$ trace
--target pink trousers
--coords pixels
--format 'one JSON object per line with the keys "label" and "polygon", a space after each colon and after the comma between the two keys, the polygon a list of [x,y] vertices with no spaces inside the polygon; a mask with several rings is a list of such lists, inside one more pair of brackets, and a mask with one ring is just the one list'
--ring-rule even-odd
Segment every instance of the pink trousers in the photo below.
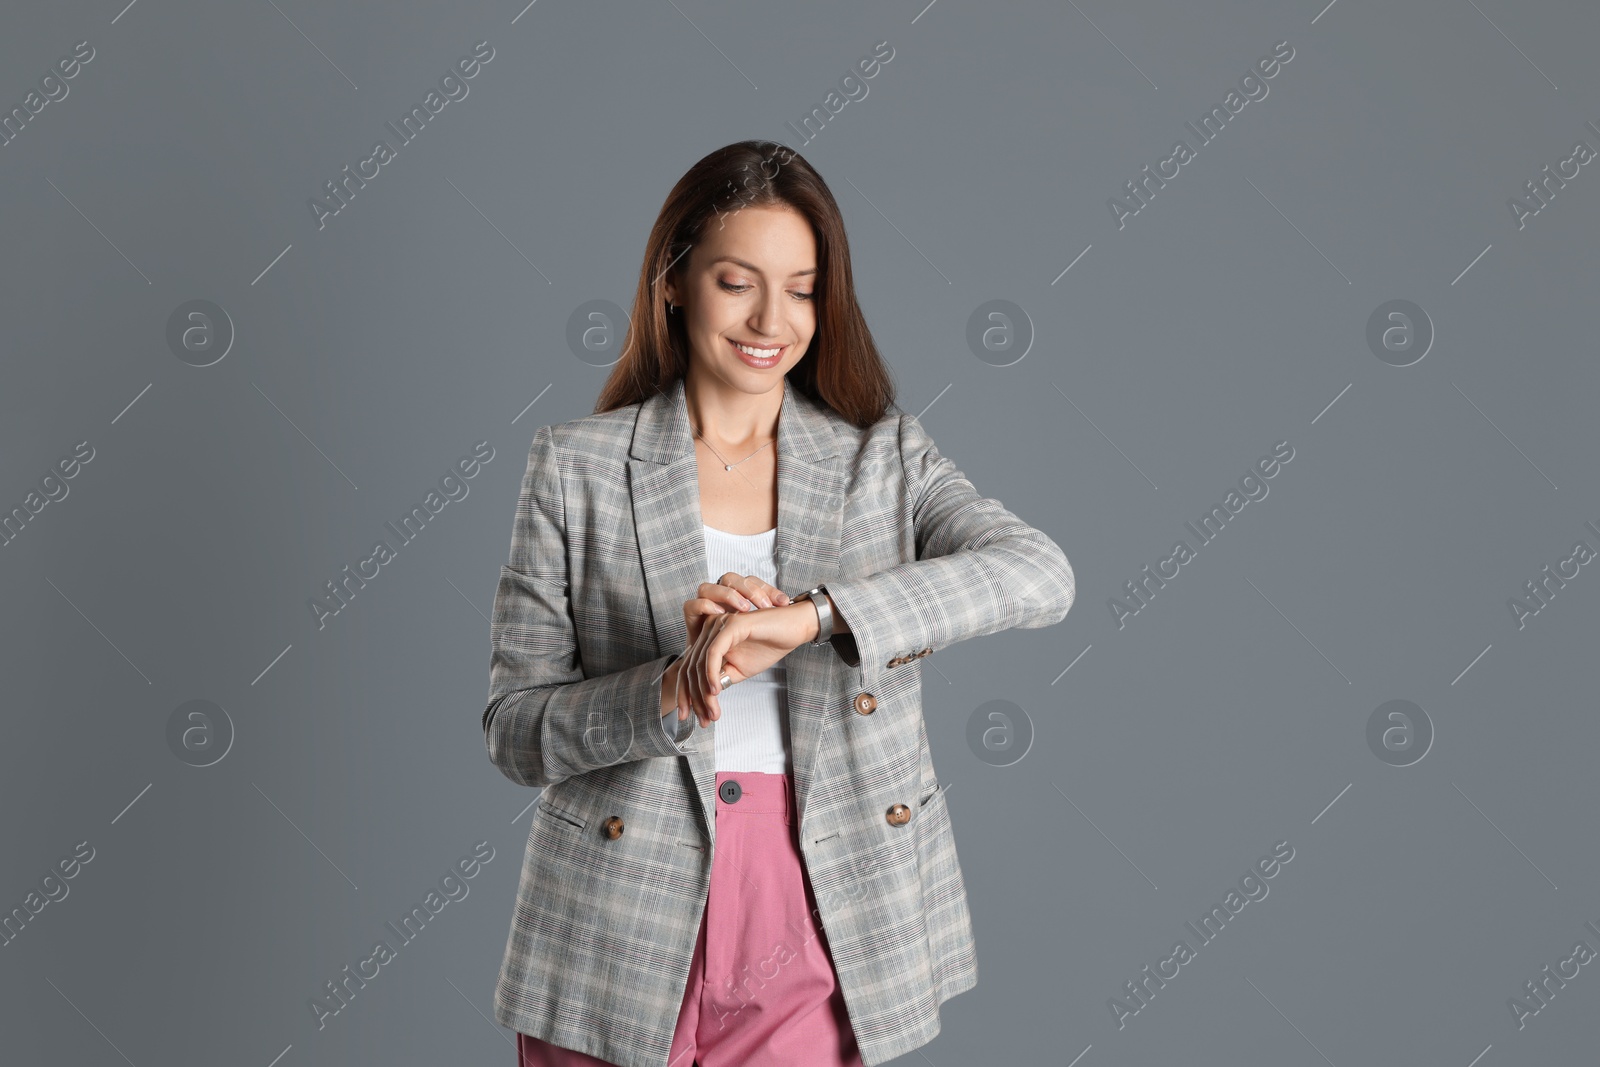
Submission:
{"label": "pink trousers", "polygon": [[[708,898],[668,1059],[668,1067],[863,1067],[799,849],[789,776],[775,773],[717,772],[716,835]],[[519,1067],[613,1067],[604,1060],[518,1033]]]}

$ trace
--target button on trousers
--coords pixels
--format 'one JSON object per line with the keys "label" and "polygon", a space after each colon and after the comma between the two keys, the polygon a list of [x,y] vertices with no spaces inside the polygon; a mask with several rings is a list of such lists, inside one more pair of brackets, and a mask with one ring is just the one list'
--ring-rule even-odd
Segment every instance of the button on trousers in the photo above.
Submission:
{"label": "button on trousers", "polygon": [[[725,771],[716,773],[716,834],[709,890],[667,1067],[863,1067],[798,845],[790,778],[787,774]],[[604,1060],[518,1033],[519,1067],[613,1067]]]}

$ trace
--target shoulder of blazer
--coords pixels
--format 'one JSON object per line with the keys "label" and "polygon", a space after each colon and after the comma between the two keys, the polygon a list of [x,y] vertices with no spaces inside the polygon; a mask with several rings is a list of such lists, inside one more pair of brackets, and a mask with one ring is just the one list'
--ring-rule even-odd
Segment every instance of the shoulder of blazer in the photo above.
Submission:
{"label": "shoulder of blazer", "polygon": [[640,404],[633,404],[606,412],[588,415],[548,426],[552,459],[557,470],[565,476],[574,472],[574,459],[580,460],[592,472],[595,461],[603,463],[608,459],[619,464],[624,464]]}
{"label": "shoulder of blazer", "polygon": [[589,438],[608,440],[620,437],[626,442],[631,436],[641,404],[635,403],[606,412],[587,415],[552,425],[552,430],[564,438],[563,444],[569,446]]}

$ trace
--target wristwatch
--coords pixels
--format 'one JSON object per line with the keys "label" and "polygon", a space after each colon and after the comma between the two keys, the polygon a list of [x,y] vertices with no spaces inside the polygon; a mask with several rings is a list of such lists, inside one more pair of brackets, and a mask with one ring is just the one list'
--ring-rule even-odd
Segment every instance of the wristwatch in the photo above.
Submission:
{"label": "wristwatch", "polygon": [[834,614],[824,585],[820,584],[799,595],[796,600],[811,600],[818,614],[819,630],[817,638],[810,643],[813,645],[824,645],[829,643],[834,631]]}

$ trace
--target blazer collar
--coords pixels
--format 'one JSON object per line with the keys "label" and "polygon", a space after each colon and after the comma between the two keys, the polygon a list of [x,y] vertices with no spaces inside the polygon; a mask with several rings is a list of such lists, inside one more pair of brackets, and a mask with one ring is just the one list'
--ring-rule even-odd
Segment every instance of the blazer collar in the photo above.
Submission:
{"label": "blazer collar", "polygon": [[[684,651],[688,638],[681,608],[707,576],[697,463],[688,412],[683,378],[643,402],[637,414],[628,467],[633,517],[659,655]],[[842,418],[794,387],[786,376],[777,429],[778,516],[775,543],[778,588],[793,596],[839,573],[839,550],[847,473],[839,461],[840,439],[834,427]],[[793,782],[799,818],[803,822],[818,747],[827,739],[829,718],[836,714],[835,672],[848,669],[831,647],[800,646],[785,659]],[[708,838],[714,839],[716,775],[713,737],[699,751],[688,754]]]}
{"label": "blazer collar", "polygon": [[[667,391],[659,391],[643,403],[637,417],[630,453],[632,457],[666,464],[693,453],[693,432],[687,413],[685,380],[680,376]],[[832,427],[833,415],[794,386],[786,376],[783,381],[783,397],[778,425],[777,445],[780,453],[812,460],[823,459],[838,453]]]}

